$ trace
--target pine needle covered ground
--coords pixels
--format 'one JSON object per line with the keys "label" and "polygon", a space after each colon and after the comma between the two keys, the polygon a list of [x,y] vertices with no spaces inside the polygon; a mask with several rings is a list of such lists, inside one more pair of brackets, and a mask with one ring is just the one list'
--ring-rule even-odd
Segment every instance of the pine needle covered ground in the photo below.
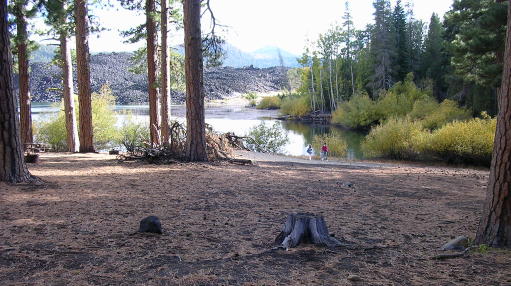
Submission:
{"label": "pine needle covered ground", "polygon": [[[0,185],[0,284],[7,285],[298,285],[449,285],[511,285],[511,255],[509,251],[476,249],[464,257],[442,261],[430,259],[445,242],[458,235],[471,236],[475,233],[484,196],[488,172],[481,170],[394,165],[376,166],[354,166],[327,164],[316,161],[306,163],[292,162],[261,161],[254,165],[242,166],[225,163],[154,165],[137,162],[119,162],[112,156],[101,154],[42,154],[40,162],[30,166],[31,172],[49,183],[44,187]],[[352,246],[333,250],[317,246],[303,245],[288,251],[271,251],[273,240],[279,232],[289,212],[310,212],[323,215],[331,233],[350,242]],[[150,215],[159,216],[163,227],[163,235],[135,234],[140,220]],[[360,276],[360,283],[347,280],[350,274]]]}

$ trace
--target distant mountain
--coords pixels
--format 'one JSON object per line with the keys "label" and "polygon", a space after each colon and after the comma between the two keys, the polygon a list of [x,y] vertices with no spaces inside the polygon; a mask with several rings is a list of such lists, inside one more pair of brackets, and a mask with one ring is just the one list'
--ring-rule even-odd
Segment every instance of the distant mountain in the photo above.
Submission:
{"label": "distant mountain", "polygon": [[35,63],[47,63],[52,61],[55,55],[57,48],[56,46],[41,45],[37,50],[31,53],[30,62]]}
{"label": "distant mountain", "polygon": [[[244,52],[230,44],[227,43],[224,47],[226,54],[223,66],[239,67],[254,66],[252,67],[262,68],[278,66],[284,65],[286,67],[298,67],[297,57],[298,56],[288,52],[272,46],[261,48],[252,52]],[[279,54],[282,58],[282,64],[279,55]]]}
{"label": "distant mountain", "polygon": [[[286,51],[279,49],[278,47],[270,46],[258,49],[252,52],[245,52],[228,43],[226,43],[224,47],[226,55],[222,66],[239,68],[244,67],[250,67],[261,68],[274,67],[283,65],[291,68],[299,66],[297,60],[298,56]],[[55,46],[41,46],[38,50],[33,52],[30,60],[35,63],[46,63],[52,60],[54,56],[56,48]],[[182,45],[175,47],[178,53],[184,54],[184,49]],[[282,63],[279,57],[279,52],[282,59]]]}

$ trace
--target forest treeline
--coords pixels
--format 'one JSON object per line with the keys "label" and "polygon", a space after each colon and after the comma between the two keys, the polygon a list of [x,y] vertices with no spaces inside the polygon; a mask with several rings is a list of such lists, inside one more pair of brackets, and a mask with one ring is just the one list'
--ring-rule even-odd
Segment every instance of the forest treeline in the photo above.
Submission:
{"label": "forest treeline", "polygon": [[373,4],[374,8],[374,22],[359,31],[353,27],[353,19],[348,2],[341,23],[321,34],[318,40],[308,45],[299,61],[302,66],[302,85],[299,92],[309,96],[310,111],[330,112],[336,109],[338,104],[348,100],[358,93],[368,94],[371,99],[376,100],[397,82],[403,82],[408,73],[413,73],[415,84],[420,88],[427,91],[440,102],[446,99],[451,99],[470,109],[474,116],[485,110],[489,115],[495,115],[497,110],[497,95],[500,87],[507,15],[507,1],[498,3],[492,0],[455,0],[450,11],[441,19],[433,12],[428,25],[423,21],[415,18],[412,6],[403,4],[400,0],[392,7],[390,0],[375,0]]}

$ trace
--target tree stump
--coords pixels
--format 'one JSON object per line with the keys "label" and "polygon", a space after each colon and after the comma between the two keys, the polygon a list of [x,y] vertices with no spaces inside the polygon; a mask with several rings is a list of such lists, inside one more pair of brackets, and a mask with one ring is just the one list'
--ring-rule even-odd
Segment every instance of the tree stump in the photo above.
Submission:
{"label": "tree stump", "polygon": [[288,215],[288,216],[282,231],[275,239],[275,244],[279,245],[287,249],[295,247],[301,243],[309,243],[323,245],[330,247],[334,247],[343,245],[341,242],[329,235],[327,227],[323,217],[308,213],[297,213]]}

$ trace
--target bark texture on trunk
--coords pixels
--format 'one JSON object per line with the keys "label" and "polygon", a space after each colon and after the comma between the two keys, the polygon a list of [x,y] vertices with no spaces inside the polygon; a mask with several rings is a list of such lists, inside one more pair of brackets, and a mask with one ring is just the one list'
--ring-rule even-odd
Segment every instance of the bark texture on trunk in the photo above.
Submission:
{"label": "bark texture on trunk", "polygon": [[3,0],[0,3],[0,181],[5,181],[14,183],[25,182],[29,182],[34,179],[29,172],[24,161],[22,146],[22,142],[20,136],[20,125],[17,112],[17,101],[13,90],[12,71],[12,61],[10,49],[10,41],[8,33],[7,16],[7,1]]}
{"label": "bark texture on trunk", "polygon": [[323,245],[330,247],[334,247],[343,245],[340,241],[330,236],[325,222],[323,217],[312,214],[304,213],[289,214],[281,232],[275,239],[275,244],[279,245],[285,248],[292,248],[297,246],[301,243],[309,243]]}
{"label": "bark texture on trunk", "polygon": [[170,135],[170,128],[169,124],[170,116],[170,105],[171,101],[170,92],[169,60],[168,53],[168,28],[168,13],[167,0],[161,0],[161,93],[160,97],[161,101],[161,129],[162,143],[165,147],[169,145]]}
{"label": "bark texture on trunk", "polygon": [[19,97],[20,119],[20,126],[21,140],[24,148],[26,143],[33,143],[32,117],[31,116],[31,97],[29,87],[29,66],[28,43],[28,37],[26,15],[25,17],[26,11],[25,4],[21,1],[15,1],[14,12],[16,18],[17,34],[17,40],[16,42],[18,54],[19,84]]}
{"label": "bark texture on trunk", "polygon": [[73,97],[74,93],[73,88],[73,84],[72,63],[71,52],[68,39],[67,34],[62,32],[60,36],[60,49],[62,65],[63,79],[63,94],[64,108],[66,123],[66,138],[68,150],[70,152],[79,152],[79,142],[75,110],[75,105]]}
{"label": "bark texture on trunk", "polygon": [[160,145],[160,115],[157,82],[157,65],[156,54],[157,42],[156,25],[153,18],[156,11],[154,0],[146,0],[146,21],[147,43],[147,55],[148,77],[149,106],[150,124],[150,138],[152,146],[156,146]]}
{"label": "bark texture on trunk", "polygon": [[90,58],[88,41],[89,31],[88,23],[87,0],[75,0],[76,39],[77,65],[77,74],[79,103],[79,139],[80,143],[79,152],[94,152],[93,138],[92,112],[90,78]]}
{"label": "bark texture on trunk", "polygon": [[486,201],[484,206],[482,218],[480,222],[476,238],[476,243],[497,247],[511,247],[511,99],[511,4],[508,8],[507,33],[502,82],[502,89],[499,95],[499,108],[492,160],[488,185]]}
{"label": "bark texture on trunk", "polygon": [[207,161],[205,130],[204,97],[203,84],[203,69],[202,46],[200,19],[201,0],[184,0],[185,53],[186,96],[186,111],[187,127],[186,156],[191,161]]}

